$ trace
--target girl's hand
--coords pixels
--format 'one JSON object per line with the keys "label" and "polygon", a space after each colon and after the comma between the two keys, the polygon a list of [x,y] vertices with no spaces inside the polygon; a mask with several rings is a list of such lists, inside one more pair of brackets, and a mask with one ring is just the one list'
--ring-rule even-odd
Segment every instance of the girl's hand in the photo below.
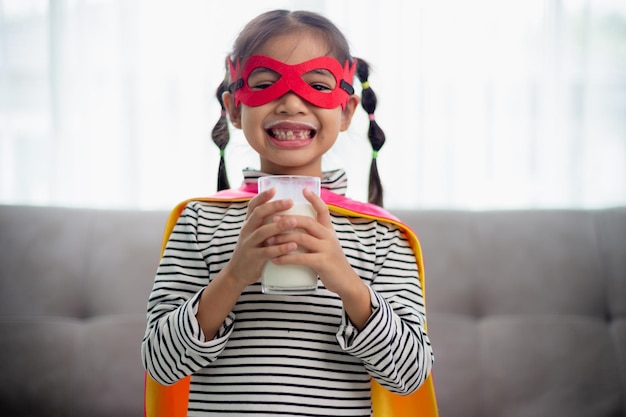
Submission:
{"label": "girl's hand", "polygon": [[249,285],[257,281],[261,275],[262,268],[268,259],[280,256],[296,249],[297,245],[292,242],[271,246],[266,245],[266,240],[284,231],[294,228],[296,223],[295,219],[286,217],[275,222],[268,222],[267,218],[273,219],[277,213],[289,209],[294,203],[290,200],[269,201],[274,195],[274,190],[268,190],[258,195],[250,201],[246,217],[230,261],[226,265],[207,286],[202,293],[196,316],[206,340],[213,339],[238,300],[243,290]]}
{"label": "girl's hand", "polygon": [[276,245],[269,246],[265,243],[270,238],[296,226],[296,219],[286,216],[277,221],[268,221],[275,217],[277,213],[291,208],[294,203],[290,200],[283,200],[269,201],[276,193],[271,189],[257,195],[250,201],[246,219],[240,233],[233,255],[224,269],[224,273],[234,278],[241,290],[259,279],[264,265],[269,259],[275,258],[295,250],[298,246],[293,242],[286,242]]}
{"label": "girl's hand", "polygon": [[340,243],[336,236],[331,220],[329,211],[325,203],[317,196],[308,190],[304,190],[304,196],[310,202],[317,213],[317,219],[305,216],[287,215],[280,217],[280,221],[295,219],[297,231],[292,231],[271,237],[267,242],[272,245],[282,245],[294,243],[306,249],[309,253],[291,253],[287,251],[271,260],[277,264],[296,264],[305,265],[315,270],[327,289],[337,294],[342,298],[346,295],[354,291],[356,285],[363,283],[354,271],[346,258]]}
{"label": "girl's hand", "polygon": [[[293,215],[274,216],[272,220],[279,226],[266,233],[259,233],[258,239],[265,239],[270,248],[276,248],[276,255],[271,256],[269,251],[263,254],[272,257],[272,262],[279,264],[296,264],[305,265],[316,271],[326,289],[337,294],[341,299],[345,310],[351,321],[358,329],[362,329],[372,312],[370,291],[350,265],[336,236],[326,204],[317,195],[305,189],[303,195],[313,206],[317,214],[317,218]],[[298,245],[305,248],[308,253],[294,252]],[[265,215],[265,210],[262,214],[259,207],[253,214]],[[286,208],[281,208],[271,212],[275,215]],[[263,244],[255,239],[254,245]],[[279,232],[290,230],[284,234]]]}

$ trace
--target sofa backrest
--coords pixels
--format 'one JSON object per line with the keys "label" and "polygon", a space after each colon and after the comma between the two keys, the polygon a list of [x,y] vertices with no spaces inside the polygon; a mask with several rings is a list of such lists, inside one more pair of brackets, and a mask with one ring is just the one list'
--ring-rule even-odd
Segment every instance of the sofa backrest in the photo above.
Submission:
{"label": "sofa backrest", "polygon": [[[426,267],[426,288],[429,333],[435,350],[434,381],[442,417],[578,417],[626,417],[626,208],[601,210],[455,211],[394,211],[415,230],[422,243]],[[158,261],[167,212],[114,211],[35,207],[0,206],[0,370],[0,416],[142,416],[143,370],[140,359],[140,344],[145,328],[145,307]]]}

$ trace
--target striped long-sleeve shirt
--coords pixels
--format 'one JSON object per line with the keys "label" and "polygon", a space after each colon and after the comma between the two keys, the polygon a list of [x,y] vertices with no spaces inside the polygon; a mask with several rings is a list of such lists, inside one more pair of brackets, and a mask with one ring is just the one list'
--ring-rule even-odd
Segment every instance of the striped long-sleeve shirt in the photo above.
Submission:
{"label": "striped long-sleeve shirt", "polygon": [[[251,284],[241,295],[236,305],[212,340],[206,340],[195,316],[201,292],[230,259],[247,213],[247,202],[228,202],[220,203],[190,202],[181,214],[165,248],[148,303],[147,329],[142,345],[143,363],[150,376],[162,384],[169,385],[191,374],[188,416],[246,415],[333,416],[371,416],[370,377],[391,391],[404,394],[415,391],[430,373],[433,361],[432,348],[424,328],[425,311],[415,256],[405,236],[397,226],[375,220],[331,214],[333,225],[349,263],[370,289],[373,314],[359,332],[347,316],[337,295],[325,289],[320,280],[315,295],[271,295],[261,293],[260,283]],[[339,193],[345,193],[346,174],[339,170],[324,174],[322,186]],[[256,181],[259,172],[246,171],[244,181]]]}

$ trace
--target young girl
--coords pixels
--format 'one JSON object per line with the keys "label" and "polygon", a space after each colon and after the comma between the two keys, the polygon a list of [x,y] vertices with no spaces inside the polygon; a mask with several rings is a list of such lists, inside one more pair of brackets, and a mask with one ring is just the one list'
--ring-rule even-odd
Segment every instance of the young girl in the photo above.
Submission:
{"label": "young girl", "polygon": [[[425,328],[422,267],[417,240],[411,231],[379,207],[345,199],[346,180],[344,171],[322,172],[322,156],[333,146],[340,132],[347,129],[359,101],[351,85],[358,60],[350,56],[347,40],[331,22],[315,13],[278,10],[265,13],[251,21],[241,32],[227,61],[227,78],[220,98],[233,126],[241,130],[260,158],[260,171],[245,170],[243,186],[238,190],[224,190],[212,198],[189,200],[173,211],[172,224],[148,304],[147,329],[142,345],[142,360],[149,376],[146,380],[146,415],[222,416],[226,415],[363,416],[385,412],[390,406],[376,403],[387,391],[407,396],[427,384],[427,403],[422,410],[404,410],[411,415],[437,415],[429,376],[434,357]],[[317,212],[317,218],[279,214],[293,205],[291,200],[270,201],[275,191],[257,192],[257,178],[269,174],[318,176],[323,180],[321,198],[305,191],[305,196]],[[318,289],[313,295],[270,295],[261,293],[259,279],[264,263],[305,265],[314,269],[319,277]],[[367,68],[361,60],[360,76],[367,91]],[[221,188],[228,186],[221,162]],[[216,129],[218,138],[228,131],[222,126]],[[307,253],[293,252],[298,245],[308,249]],[[381,136],[374,126],[372,136]],[[296,228],[305,233],[287,232]]]}

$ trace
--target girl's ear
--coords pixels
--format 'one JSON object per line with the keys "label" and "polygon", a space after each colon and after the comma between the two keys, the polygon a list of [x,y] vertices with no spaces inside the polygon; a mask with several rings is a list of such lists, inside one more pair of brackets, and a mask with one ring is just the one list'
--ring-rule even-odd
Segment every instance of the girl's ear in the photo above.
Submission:
{"label": "girl's ear", "polygon": [[350,97],[348,102],[345,107],[342,111],[340,131],[344,131],[348,129],[355,111],[358,106],[360,102],[359,96],[353,94]]}
{"label": "girl's ear", "polygon": [[236,128],[241,128],[241,115],[240,108],[235,106],[234,101],[234,97],[229,91],[225,91],[222,95],[222,99],[232,125]]}

